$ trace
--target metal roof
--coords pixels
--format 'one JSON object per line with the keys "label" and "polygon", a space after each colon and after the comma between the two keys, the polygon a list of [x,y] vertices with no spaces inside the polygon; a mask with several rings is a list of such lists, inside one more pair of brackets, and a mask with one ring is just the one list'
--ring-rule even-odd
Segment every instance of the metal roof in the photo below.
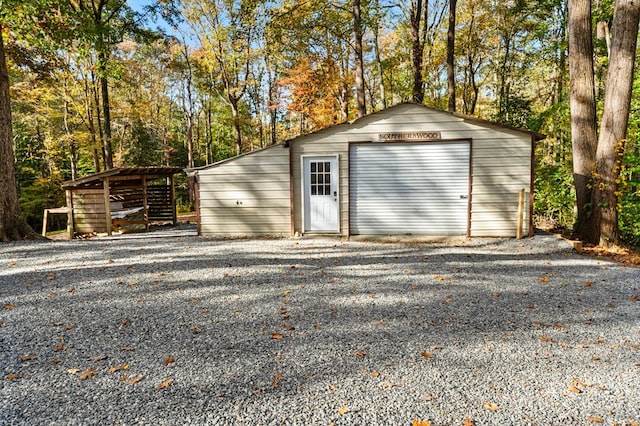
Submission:
{"label": "metal roof", "polygon": [[148,180],[168,177],[182,172],[182,168],[171,166],[151,166],[149,167],[130,167],[114,168],[73,180],[66,181],[62,183],[62,189],[69,189],[81,187],[102,186],[104,180],[108,178],[115,181],[123,181],[127,182],[136,181],[141,181],[143,177]]}

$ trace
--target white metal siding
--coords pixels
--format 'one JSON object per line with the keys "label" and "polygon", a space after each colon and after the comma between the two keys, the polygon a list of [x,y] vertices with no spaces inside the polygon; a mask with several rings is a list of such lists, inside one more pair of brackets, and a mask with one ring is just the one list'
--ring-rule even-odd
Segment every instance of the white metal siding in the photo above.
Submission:
{"label": "white metal siding", "polygon": [[352,234],[379,235],[389,234],[447,235],[463,235],[467,234],[470,155],[470,141],[457,142],[391,143],[352,144],[350,156],[350,225]]}
{"label": "white metal siding", "polygon": [[289,151],[281,146],[274,146],[253,153],[244,155],[199,171],[200,221],[202,235],[209,236],[264,235],[290,235],[290,198]]}

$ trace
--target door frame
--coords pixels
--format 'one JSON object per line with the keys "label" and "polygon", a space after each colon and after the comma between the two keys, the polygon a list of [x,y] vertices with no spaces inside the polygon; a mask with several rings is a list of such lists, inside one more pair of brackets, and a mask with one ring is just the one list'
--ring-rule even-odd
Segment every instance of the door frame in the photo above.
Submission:
{"label": "door frame", "polygon": [[[340,207],[341,202],[340,193],[340,168],[339,154],[308,154],[306,155],[301,155],[301,160],[300,164],[301,170],[301,193],[302,233],[340,233],[341,226]],[[307,198],[309,195],[307,189],[307,180],[308,178],[305,172],[305,165],[306,161],[316,159],[335,160],[335,171],[336,177],[335,181],[336,187],[336,227],[334,230],[318,231],[308,230],[307,215],[306,216],[307,206]]]}

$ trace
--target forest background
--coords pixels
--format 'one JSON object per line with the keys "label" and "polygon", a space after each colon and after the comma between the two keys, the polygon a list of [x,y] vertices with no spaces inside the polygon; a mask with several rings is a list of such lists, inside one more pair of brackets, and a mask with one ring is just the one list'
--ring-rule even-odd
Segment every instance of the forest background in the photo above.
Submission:
{"label": "forest background", "polygon": [[[557,0],[422,0],[283,0],[262,2],[255,0],[128,0],[68,0],[50,4],[45,13],[15,14],[31,32],[2,26],[11,86],[14,148],[20,205],[27,220],[36,230],[42,222],[43,209],[65,205],[61,182],[113,167],[167,164],[182,167],[200,166],[264,147],[403,102],[416,101],[437,108],[451,110],[548,135],[536,146],[535,216],[540,223],[569,229],[575,220],[569,92],[568,17],[567,1]],[[628,131],[620,166],[618,218],[621,238],[625,244],[640,246],[640,145],[638,138],[640,99],[632,98]],[[611,44],[613,0],[600,0],[593,3],[593,28],[596,107],[602,111]],[[180,178],[178,194],[179,209],[191,210],[187,178]],[[634,88],[640,85],[640,74],[635,73]]]}

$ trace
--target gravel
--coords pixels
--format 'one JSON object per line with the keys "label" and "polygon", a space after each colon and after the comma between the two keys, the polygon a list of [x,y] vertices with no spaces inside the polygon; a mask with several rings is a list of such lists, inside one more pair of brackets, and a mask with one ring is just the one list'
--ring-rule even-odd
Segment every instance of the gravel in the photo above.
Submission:
{"label": "gravel", "polygon": [[411,425],[414,420],[437,425],[462,425],[467,418],[479,425],[635,425],[640,419],[640,270],[576,254],[565,241],[545,234],[529,239],[479,239],[455,243],[391,243],[344,241],[328,238],[210,240],[192,236],[155,238],[140,234],[129,238],[63,242],[20,242],[0,245],[0,424],[109,425],[151,424],[156,425]]}

